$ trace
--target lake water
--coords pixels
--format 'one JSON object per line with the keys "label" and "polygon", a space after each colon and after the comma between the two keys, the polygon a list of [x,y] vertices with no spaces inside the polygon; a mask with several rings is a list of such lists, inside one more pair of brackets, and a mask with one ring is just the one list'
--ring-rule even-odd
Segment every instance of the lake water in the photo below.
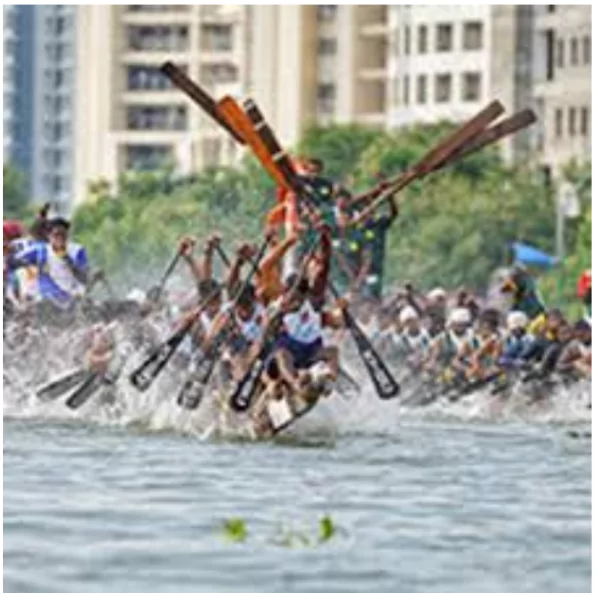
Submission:
{"label": "lake water", "polygon": [[[514,422],[500,423],[452,421],[403,416],[391,430],[340,433],[334,438],[299,438],[283,443],[206,442],[174,431],[158,431],[60,418],[8,416],[4,414],[4,589],[6,593],[251,593],[385,593],[585,593],[591,589],[591,441],[584,433],[589,426]],[[241,542],[227,536],[223,524],[235,517],[245,522],[247,537]],[[318,523],[328,515],[337,529],[329,540],[318,542]]]}

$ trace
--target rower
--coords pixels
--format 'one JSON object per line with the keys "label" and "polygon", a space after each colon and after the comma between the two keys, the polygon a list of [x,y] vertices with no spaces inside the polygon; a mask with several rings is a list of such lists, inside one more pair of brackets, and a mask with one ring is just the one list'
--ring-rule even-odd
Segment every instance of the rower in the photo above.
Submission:
{"label": "rower", "polygon": [[445,371],[445,377],[448,381],[464,373],[464,367],[458,364],[457,357],[465,344],[472,336],[472,332],[470,331],[471,315],[468,309],[462,308],[457,308],[450,312],[446,328],[433,339],[430,345],[430,352],[427,366],[431,370],[438,371],[437,365],[440,365]]}
{"label": "rower", "polygon": [[68,240],[70,224],[66,219],[58,217],[50,220],[49,227],[48,243],[36,242],[29,248],[19,253],[11,253],[9,257],[9,266],[14,269],[26,266],[36,266],[38,270],[38,285],[40,298],[45,301],[62,310],[70,308],[76,300],[84,296],[89,278],[89,267],[86,251],[84,247]]}
{"label": "rower", "polygon": [[262,304],[258,302],[254,286],[250,284],[234,302],[224,305],[212,321],[210,328],[203,341],[203,348],[206,352],[214,343],[222,338],[222,332],[229,330],[229,338],[226,343],[226,354],[229,358],[232,370],[233,378],[238,380],[242,378],[246,371],[248,361],[252,359],[263,336],[263,331],[267,317],[266,310]]}
{"label": "rower", "polygon": [[[286,280],[285,293],[280,304],[283,313],[280,333],[273,347],[274,359],[278,366],[279,373],[292,390],[299,392],[308,381],[336,380],[339,371],[338,348],[334,346],[323,346],[323,327],[341,328],[343,324],[340,312],[316,311],[310,300],[310,286],[307,279],[299,278],[297,274],[293,274]],[[304,371],[311,369],[319,361],[327,364],[318,368],[314,377]]]}
{"label": "rower", "polygon": [[421,366],[428,355],[431,339],[427,330],[422,327],[421,321],[418,312],[411,306],[406,306],[400,311],[398,320],[400,328],[400,332],[394,336],[394,340],[398,355],[401,359],[405,359],[408,365],[413,368],[417,368]]}

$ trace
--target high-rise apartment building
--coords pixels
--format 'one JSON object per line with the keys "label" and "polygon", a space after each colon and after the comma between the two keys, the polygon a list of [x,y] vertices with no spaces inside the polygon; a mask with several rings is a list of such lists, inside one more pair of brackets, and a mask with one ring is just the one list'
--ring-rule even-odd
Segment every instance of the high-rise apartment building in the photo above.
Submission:
{"label": "high-rise apartment building", "polygon": [[10,161],[13,153],[14,133],[15,78],[16,74],[16,41],[15,18],[15,6],[3,5],[3,104],[4,108],[3,117],[3,162]]}
{"label": "high-rise apartment building", "polygon": [[387,5],[308,5],[258,5],[251,8],[250,77],[248,91],[262,107],[284,143],[291,145],[297,141],[302,130],[308,123],[353,122],[380,127],[384,127],[386,120],[387,37]]}
{"label": "high-rise apartment building", "polygon": [[75,200],[85,199],[88,181],[103,177],[112,181],[121,173],[128,170],[146,170],[171,165],[183,174],[212,165],[234,162],[238,154],[235,141],[210,120],[160,73],[159,67],[166,60],[172,60],[215,97],[240,93],[246,84],[247,7],[239,5],[131,5],[109,6],[89,5],[78,8],[76,124]]}
{"label": "high-rise apartment building", "polygon": [[540,161],[553,176],[557,176],[569,161],[586,162],[591,160],[591,5],[542,5],[534,8],[536,12],[536,52],[535,99],[540,118],[537,148],[540,152]]}
{"label": "high-rise apartment building", "polygon": [[58,210],[67,210],[72,193],[72,155],[73,91],[75,64],[74,38],[76,11],[75,6],[20,5],[4,7],[4,161],[11,163],[24,174],[28,194],[37,201],[51,201]]}
{"label": "high-rise apartment building", "polygon": [[442,119],[463,121],[496,97],[512,112],[530,106],[539,113],[539,124],[501,144],[508,158],[520,160],[532,153],[555,173],[569,158],[590,159],[590,94],[591,10],[589,6],[471,5],[195,5],[29,6],[4,6],[4,157],[26,173],[33,198],[51,200],[66,209],[86,197],[88,182],[102,178],[113,181],[124,171],[154,169],[168,164],[184,175],[211,165],[235,163],[241,153],[234,141],[159,72],[159,65],[171,59],[217,98],[227,94],[254,97],[286,146],[293,146],[309,123],[355,123],[387,129]]}

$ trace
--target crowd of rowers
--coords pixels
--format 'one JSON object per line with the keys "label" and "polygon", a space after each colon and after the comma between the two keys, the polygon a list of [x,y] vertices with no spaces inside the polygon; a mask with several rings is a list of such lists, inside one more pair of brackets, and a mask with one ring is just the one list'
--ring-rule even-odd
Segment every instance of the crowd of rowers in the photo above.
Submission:
{"label": "crowd of rowers", "polygon": [[[178,354],[178,370],[192,373],[196,353],[207,352],[224,339],[221,362],[223,381],[240,381],[267,339],[272,342],[265,380],[273,391],[281,384],[298,393],[316,383],[324,393],[340,377],[339,346],[344,344],[344,311],[348,306],[386,361],[405,383],[428,388],[414,391],[436,395],[436,385],[441,393],[462,394],[470,387],[492,384],[494,390],[503,391],[513,378],[525,381],[546,381],[555,376],[571,380],[591,378],[590,278],[581,298],[590,311],[572,324],[558,309],[546,309],[526,268],[515,265],[499,289],[511,299],[509,312],[479,305],[479,299],[465,290],[449,295],[441,287],[422,294],[409,285],[383,300],[370,290],[364,274],[356,274],[363,286],[352,283],[344,297],[329,301],[327,290],[336,256],[337,239],[322,217],[311,216],[308,230],[299,225],[283,239],[279,227],[268,227],[262,260],[255,245],[247,243],[240,245],[231,261],[224,254],[221,238],[215,234],[206,240],[199,256],[196,239],[184,236],[179,243],[179,255],[185,260],[202,304],[197,317],[196,296],[174,303],[166,298],[167,293],[155,294],[134,290],[126,301],[135,303],[142,322],[134,329],[151,327],[135,345],[149,348],[156,345],[175,329],[192,320],[191,329]],[[48,219],[42,215],[27,233],[18,223],[4,222],[4,310],[23,312],[45,306],[57,313],[71,310],[74,304],[84,302],[93,284],[104,276],[90,273],[85,248],[68,240],[69,222],[62,218]],[[108,373],[115,345],[105,325],[95,325],[86,363],[96,372]],[[285,260],[293,249],[303,247],[315,234],[316,247],[294,265],[292,272],[284,276]],[[214,257],[225,258],[228,268],[224,278],[214,278]],[[253,265],[257,265],[253,281],[244,286],[241,275]]]}

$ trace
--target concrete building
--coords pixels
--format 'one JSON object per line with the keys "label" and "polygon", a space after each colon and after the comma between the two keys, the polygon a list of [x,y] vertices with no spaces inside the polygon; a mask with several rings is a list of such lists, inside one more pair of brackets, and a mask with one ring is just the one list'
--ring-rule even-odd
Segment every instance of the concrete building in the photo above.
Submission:
{"label": "concrete building", "polygon": [[548,173],[555,177],[559,175],[563,166],[573,159],[580,163],[591,161],[591,5],[542,5],[534,8],[536,12],[536,46],[535,103],[540,116],[539,131],[536,147],[540,152],[540,160]]}
{"label": "concrete building", "polygon": [[74,41],[76,8],[71,6],[30,5],[4,6],[4,161],[12,164],[24,174],[28,193],[36,202],[51,201],[57,210],[68,210],[72,191],[72,143],[73,103],[75,59]]}
{"label": "concrete building", "polygon": [[16,49],[15,8],[14,6],[3,5],[3,10],[3,162],[7,162],[11,160],[13,152],[15,116],[14,111],[15,103]]}
{"label": "concrete building", "polygon": [[246,84],[247,7],[236,5],[131,5],[109,6],[90,5],[79,7],[77,47],[76,143],[74,192],[77,201],[85,198],[89,181],[103,178],[112,181],[123,171],[152,169],[170,164],[183,174],[212,165],[233,162],[239,154],[235,141],[210,120],[159,72],[159,66],[166,60],[172,60],[215,97],[239,94]]}
{"label": "concrete building", "polygon": [[293,145],[309,122],[327,123],[331,121],[352,122],[383,127],[386,121],[387,6],[381,5],[309,5],[258,5],[251,8],[250,73],[248,91],[260,105],[285,145]]}

